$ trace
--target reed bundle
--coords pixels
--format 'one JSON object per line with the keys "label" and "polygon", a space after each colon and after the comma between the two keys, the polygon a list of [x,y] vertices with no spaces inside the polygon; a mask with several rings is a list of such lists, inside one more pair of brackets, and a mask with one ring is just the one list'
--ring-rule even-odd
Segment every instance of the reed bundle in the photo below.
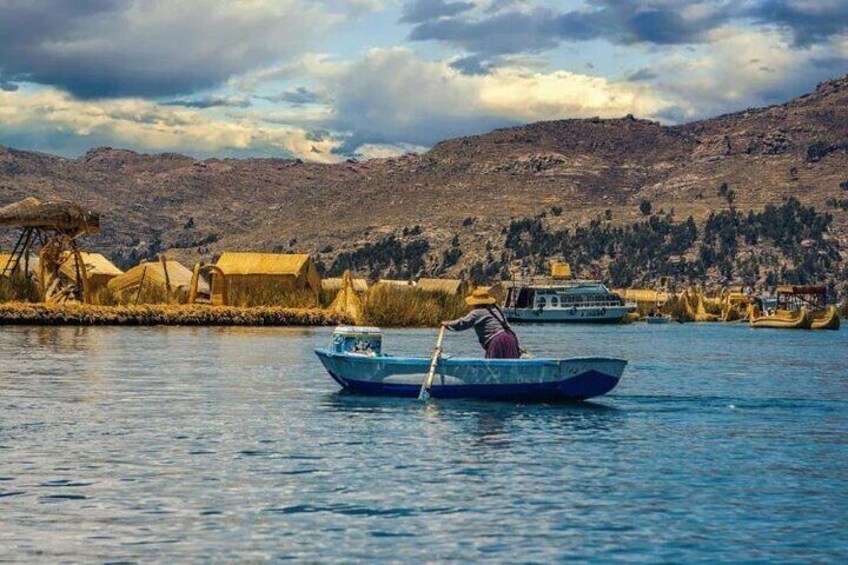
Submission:
{"label": "reed bundle", "polygon": [[0,325],[116,325],[137,326],[160,325],[211,326],[328,326],[353,323],[345,315],[317,309],[299,309],[275,307],[238,308],[234,307],[214,307],[195,305],[160,305],[102,306],[78,304],[35,304],[19,302],[0,304]]}
{"label": "reed bundle", "polygon": [[39,285],[31,278],[19,273],[17,273],[10,277],[0,277],[0,303],[13,301],[34,302],[40,301],[40,292]]}
{"label": "reed bundle", "polygon": [[383,327],[437,327],[441,321],[454,319],[463,316],[468,310],[463,296],[449,295],[445,293],[423,291],[419,289],[378,284],[370,288],[366,296],[364,307],[364,319],[368,324]]}

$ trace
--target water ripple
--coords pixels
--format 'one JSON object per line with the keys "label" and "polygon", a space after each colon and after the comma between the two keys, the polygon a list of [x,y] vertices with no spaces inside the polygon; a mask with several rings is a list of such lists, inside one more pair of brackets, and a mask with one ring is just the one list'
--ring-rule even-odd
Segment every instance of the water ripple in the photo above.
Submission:
{"label": "water ripple", "polygon": [[[592,403],[534,404],[461,401],[423,404],[412,400],[362,397],[341,393],[317,363],[311,349],[327,342],[328,330],[208,328],[1,328],[0,347],[15,363],[0,364],[3,403],[0,412],[0,562],[268,561],[272,560],[390,562],[454,561],[535,562],[842,562],[848,550],[843,532],[848,531],[848,360],[848,332],[757,332],[740,325],[676,326],[672,327],[520,328],[522,339],[539,355],[616,355],[631,360],[623,382],[613,393]],[[432,346],[433,331],[387,331],[385,346],[398,354],[427,352]],[[452,334],[446,346],[457,355],[478,353],[474,337]]]}

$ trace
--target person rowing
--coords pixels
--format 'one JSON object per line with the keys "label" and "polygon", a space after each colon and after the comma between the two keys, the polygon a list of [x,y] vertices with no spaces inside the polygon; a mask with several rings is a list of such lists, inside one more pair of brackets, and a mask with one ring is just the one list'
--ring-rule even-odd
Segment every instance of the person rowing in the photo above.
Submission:
{"label": "person rowing", "polygon": [[442,326],[452,331],[463,331],[473,327],[487,359],[516,359],[521,357],[521,351],[517,336],[508,323],[502,311],[497,305],[497,300],[484,289],[476,289],[464,300],[471,308],[470,312],[464,317],[451,321],[442,321]]}

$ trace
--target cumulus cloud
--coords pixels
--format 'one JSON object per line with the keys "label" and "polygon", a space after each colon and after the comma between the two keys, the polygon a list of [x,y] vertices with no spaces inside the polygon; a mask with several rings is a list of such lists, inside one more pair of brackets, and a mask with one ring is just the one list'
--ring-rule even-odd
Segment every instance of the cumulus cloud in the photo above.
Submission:
{"label": "cumulus cloud", "polygon": [[162,105],[171,106],[180,106],[190,108],[204,109],[221,107],[246,108],[252,106],[249,97],[243,96],[204,96],[206,97],[173,100],[165,102]]}
{"label": "cumulus cloud", "polygon": [[816,83],[845,73],[848,68],[848,34],[831,38],[824,43],[802,47],[794,46],[794,36],[788,30],[774,29],[759,30],[727,27],[711,32],[709,46],[696,56],[686,53],[678,53],[669,57],[650,71],[653,84],[677,102],[674,114],[667,117],[677,120],[706,117],[734,110],[783,102],[810,90]]}
{"label": "cumulus cloud", "polygon": [[22,89],[16,92],[0,92],[0,118],[5,134],[12,136],[31,135],[41,133],[70,135],[76,138],[111,139],[124,146],[142,150],[164,151],[189,149],[196,154],[236,150],[274,151],[281,156],[296,156],[315,161],[331,162],[340,159],[334,152],[343,144],[339,138],[325,131],[285,125],[275,125],[264,122],[249,113],[231,115],[224,119],[214,119],[199,109],[165,106],[135,98],[93,101],[81,101],[54,89],[26,92]]}
{"label": "cumulus cloud", "polygon": [[275,95],[262,96],[262,98],[271,102],[281,102],[296,106],[300,106],[322,102],[323,98],[322,95],[303,86],[300,86],[295,88],[287,90]]}
{"label": "cumulus cloud", "polygon": [[435,40],[455,46],[475,55],[477,61],[506,54],[538,52],[556,47],[559,43],[601,39],[620,45],[644,44],[660,46],[709,43],[711,32],[735,22],[752,21],[759,25],[779,27],[792,33],[796,44],[803,45],[822,40],[848,30],[848,3],[843,0],[586,0],[586,5],[578,9],[564,11],[556,3],[526,2],[492,2],[483,9],[467,9],[455,12],[435,10],[433,14],[417,9],[420,2],[409,2],[407,10],[418,17],[405,20],[415,23],[409,37],[414,41]]}
{"label": "cumulus cloud", "polygon": [[456,15],[474,8],[474,4],[470,2],[458,1],[454,2],[450,2],[446,0],[411,0],[405,6],[400,21],[404,23],[419,23],[443,17],[452,16]]}
{"label": "cumulus cloud", "polygon": [[352,153],[352,156],[361,159],[388,158],[395,157],[411,153],[419,154],[426,151],[428,147],[402,143],[396,144],[385,144],[369,143],[358,146]]}
{"label": "cumulus cloud", "polygon": [[844,0],[766,0],[754,3],[745,13],[760,22],[768,24],[776,24],[791,31],[796,45],[806,46],[848,31],[848,3]]}
{"label": "cumulus cloud", "polygon": [[359,61],[326,69],[315,69],[314,73],[323,77],[328,89],[335,93],[332,123],[335,129],[353,132],[349,143],[396,143],[400,141],[417,145],[430,145],[443,138],[487,131],[495,127],[537,120],[599,116],[618,117],[631,113],[646,117],[658,116],[670,104],[647,85],[616,81],[562,71],[544,72],[504,66],[484,75],[468,76],[451,67],[449,63],[423,60],[406,48],[371,50]]}
{"label": "cumulus cloud", "polygon": [[225,3],[215,0],[87,0],[68,2],[45,0],[28,0],[23,2],[0,1],[0,65],[6,81],[28,81],[60,87],[81,98],[116,97],[129,95],[156,96],[182,94],[217,85],[230,77],[283,60],[306,50],[312,41],[317,41],[344,16],[334,14],[319,2],[306,3],[296,0],[233,0]]}

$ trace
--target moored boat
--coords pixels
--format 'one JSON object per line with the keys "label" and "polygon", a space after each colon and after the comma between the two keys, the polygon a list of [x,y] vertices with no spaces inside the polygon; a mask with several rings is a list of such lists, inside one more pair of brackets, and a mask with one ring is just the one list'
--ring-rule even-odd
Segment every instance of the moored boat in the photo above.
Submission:
{"label": "moored boat", "polygon": [[752,305],[750,323],[752,327],[764,327],[798,329],[828,329],[835,330],[839,329],[841,323],[837,307],[827,304],[828,288],[823,285],[784,285],[777,288],[776,309],[771,314],[761,315],[759,305]]}
{"label": "moored boat", "polygon": [[[606,394],[617,385],[627,364],[626,360],[597,357],[559,359],[489,359],[444,357],[438,361],[430,392],[431,398],[468,398],[493,400],[528,401],[584,400]],[[397,357],[383,354],[379,330],[375,328],[361,328],[339,327],[334,333],[333,342],[329,348],[315,349],[316,354],[333,379],[346,390],[358,393],[417,398],[432,361],[425,357]]]}
{"label": "moored boat", "polygon": [[750,327],[757,328],[792,329],[811,329],[813,319],[812,315],[808,309],[802,307],[799,311],[777,310],[771,313],[761,314],[756,306],[753,306],[750,316]]}
{"label": "moored boat", "polygon": [[649,324],[668,324],[671,320],[671,316],[665,315],[656,314],[654,315],[645,316],[644,320]]}
{"label": "moored boat", "polygon": [[509,322],[527,323],[620,323],[625,316],[636,310],[636,304],[626,304],[624,300],[599,281],[562,281],[546,279],[526,279],[509,283],[504,308],[505,313]]}

